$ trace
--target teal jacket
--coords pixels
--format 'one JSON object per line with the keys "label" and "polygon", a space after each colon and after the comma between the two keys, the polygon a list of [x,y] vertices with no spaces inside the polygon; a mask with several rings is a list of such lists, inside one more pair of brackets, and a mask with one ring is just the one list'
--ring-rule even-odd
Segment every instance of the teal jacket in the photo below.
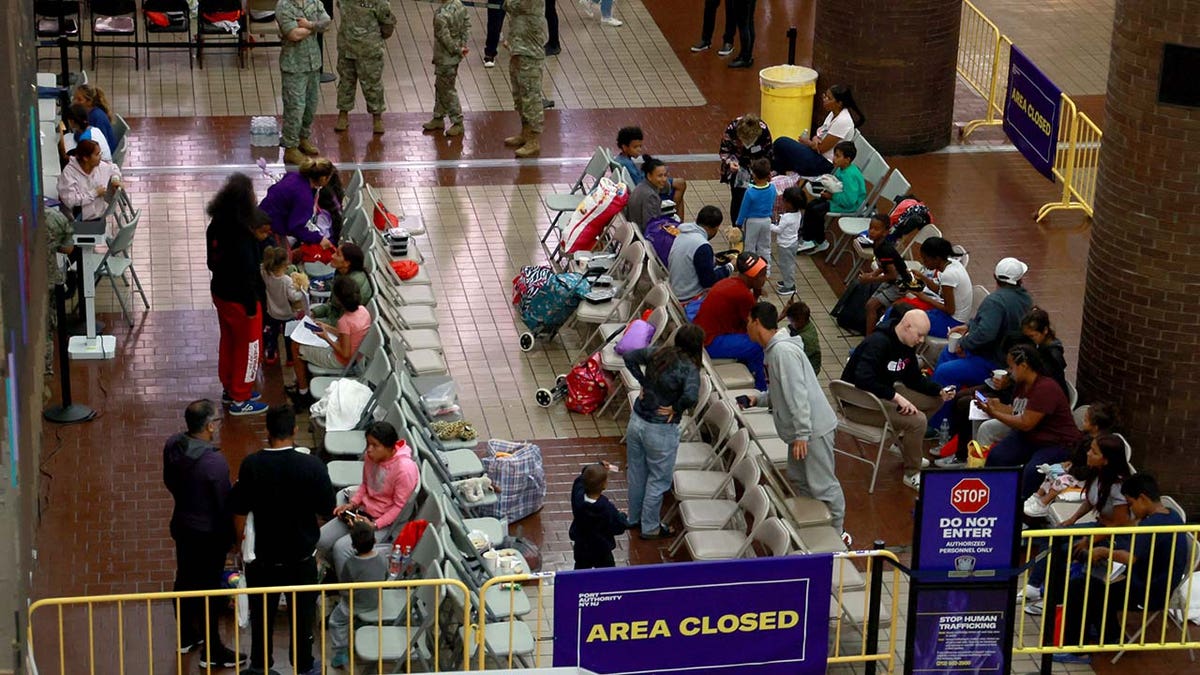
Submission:
{"label": "teal jacket", "polygon": [[866,197],[866,189],[864,177],[858,168],[852,164],[844,169],[835,168],[832,174],[842,182],[842,191],[832,196],[831,202],[831,212],[853,212],[862,204]]}

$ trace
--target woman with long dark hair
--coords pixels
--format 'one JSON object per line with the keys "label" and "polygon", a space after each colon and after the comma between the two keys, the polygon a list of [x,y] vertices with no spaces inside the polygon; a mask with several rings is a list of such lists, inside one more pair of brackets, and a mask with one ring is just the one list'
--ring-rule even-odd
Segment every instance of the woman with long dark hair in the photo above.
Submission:
{"label": "woman with long dark hair", "polygon": [[257,400],[260,396],[252,388],[257,378],[261,352],[262,324],[262,304],[265,300],[265,286],[260,273],[260,244],[271,235],[270,218],[257,207],[253,185],[247,176],[236,172],[206,206],[210,222],[206,231],[207,265],[212,274],[210,287],[220,327],[219,374],[223,389],[222,399],[233,415],[251,415],[264,413],[268,407]]}
{"label": "woman with long dark hair", "polygon": [[821,102],[827,114],[821,126],[808,138],[793,139],[786,137],[775,138],[774,169],[781,174],[791,171],[803,176],[817,176],[833,172],[833,148],[841,141],[853,140],[857,128],[863,125],[866,119],[856,103],[851,88],[845,85],[835,84],[822,93]]}
{"label": "woman with long dark hair", "polygon": [[680,436],[679,422],[683,414],[698,403],[700,377],[699,372],[703,354],[704,330],[692,324],[681,326],[675,336],[673,346],[640,349],[625,354],[624,359],[626,366],[643,387],[631,413],[626,435],[629,513],[629,522],[633,527],[640,523],[642,539],[662,539],[675,534],[659,520],[663,495],[670,489]]}
{"label": "woman with long dark hair", "polygon": [[1048,311],[1034,305],[1021,320],[1021,328],[1023,336],[1033,343],[1041,359],[1047,375],[1056,381],[1063,390],[1069,397],[1065,375],[1066,364],[1063,343],[1057,337],[1052,327]]}

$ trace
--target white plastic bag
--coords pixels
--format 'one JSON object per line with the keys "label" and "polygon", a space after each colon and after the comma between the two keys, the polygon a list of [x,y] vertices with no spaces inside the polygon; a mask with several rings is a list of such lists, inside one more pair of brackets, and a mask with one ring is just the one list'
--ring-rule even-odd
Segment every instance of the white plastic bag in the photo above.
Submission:
{"label": "white plastic bag", "polygon": [[[249,596],[243,593],[236,596],[238,624],[239,629],[245,629],[249,627],[250,618],[249,615]],[[244,571],[238,578],[237,589],[247,589]]]}
{"label": "white plastic bag", "polygon": [[241,548],[241,552],[243,563],[248,564],[252,562],[256,559],[255,550],[255,540],[254,517],[252,512],[246,515]]}
{"label": "white plastic bag", "polygon": [[432,388],[426,393],[421,396],[421,404],[429,415],[446,414],[437,412],[442,411],[455,405],[457,400],[457,395],[456,384],[453,380],[449,380]]}

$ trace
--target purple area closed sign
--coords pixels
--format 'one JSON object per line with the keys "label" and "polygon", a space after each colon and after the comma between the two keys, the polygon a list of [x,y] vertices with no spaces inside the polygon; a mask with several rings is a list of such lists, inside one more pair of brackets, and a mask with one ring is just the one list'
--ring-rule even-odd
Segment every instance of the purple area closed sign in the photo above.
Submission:
{"label": "purple area closed sign", "polygon": [[1062,104],[1062,91],[1016,47],[1012,45],[1009,60],[1009,72],[1003,118],[1003,129],[1008,137],[1027,160],[1050,180],[1054,181],[1053,168],[1056,158],[1058,134]]}
{"label": "purple area closed sign", "polygon": [[674,672],[816,674],[826,670],[832,560],[829,553],[717,562],[654,565],[557,574],[554,593],[554,666],[579,666],[601,674],[664,673]]}

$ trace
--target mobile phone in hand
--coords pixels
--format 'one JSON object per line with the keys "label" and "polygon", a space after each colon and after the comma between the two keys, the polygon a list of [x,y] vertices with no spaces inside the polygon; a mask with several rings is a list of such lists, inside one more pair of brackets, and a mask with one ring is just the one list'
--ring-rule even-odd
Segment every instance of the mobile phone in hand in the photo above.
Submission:
{"label": "mobile phone in hand", "polygon": [[740,395],[735,398],[736,403],[738,404],[739,408],[744,409],[751,407],[751,402],[749,396],[745,395]]}
{"label": "mobile phone in hand", "polygon": [[321,333],[323,329],[318,325],[310,321],[306,320],[304,323],[305,327],[315,333]]}
{"label": "mobile phone in hand", "polygon": [[976,391],[975,396],[976,400],[981,404],[987,404],[987,397],[980,391]]}

